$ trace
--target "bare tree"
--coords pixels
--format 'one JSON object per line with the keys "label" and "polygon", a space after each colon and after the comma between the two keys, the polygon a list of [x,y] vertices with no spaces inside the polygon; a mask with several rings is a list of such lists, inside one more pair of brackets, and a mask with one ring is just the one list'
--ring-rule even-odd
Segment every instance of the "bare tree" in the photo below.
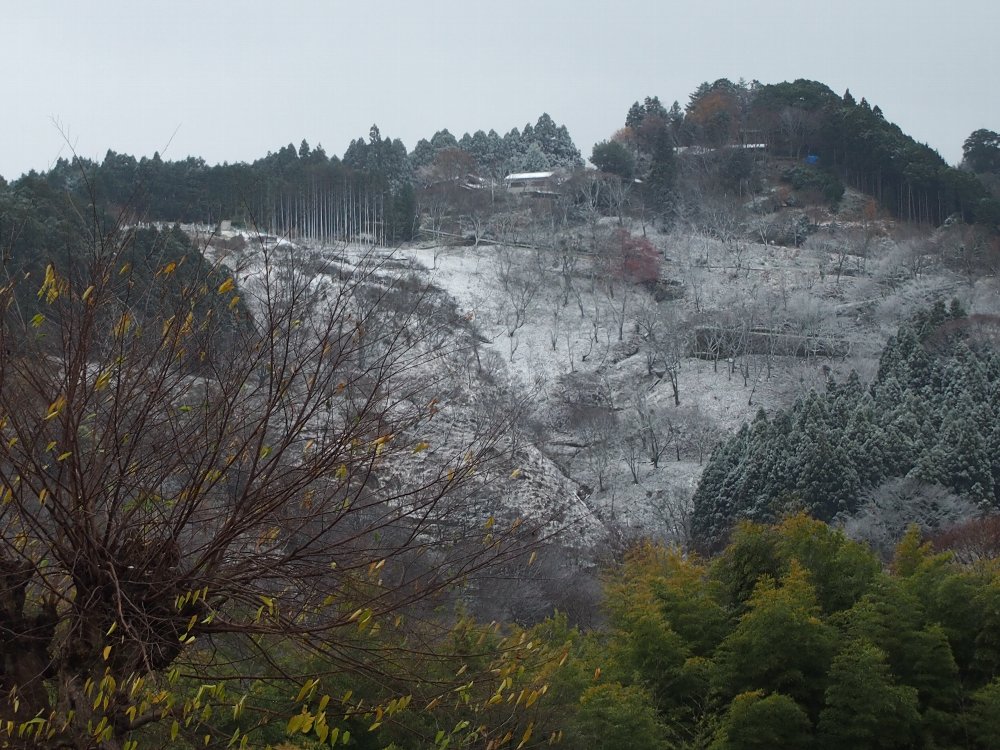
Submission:
{"label": "bare tree", "polygon": [[744,258],[750,246],[746,236],[745,218],[742,208],[730,202],[720,201],[707,202],[703,208],[702,219],[707,233],[722,243],[727,253],[731,257],[734,270],[737,274],[743,269]]}
{"label": "bare tree", "polygon": [[644,453],[651,466],[655,469],[659,468],[660,462],[668,450],[675,437],[673,424],[670,418],[666,413],[650,404],[643,391],[639,390],[633,395],[632,404],[633,431],[638,436]]}
{"label": "bare tree", "polygon": [[615,464],[618,457],[615,448],[615,443],[619,433],[619,425],[615,412],[611,409],[603,407],[595,407],[583,411],[580,417],[580,430],[586,444],[585,458],[587,465],[597,478],[599,491],[604,491],[605,483]]}
{"label": "bare tree", "polygon": [[854,515],[840,519],[846,534],[851,538],[865,542],[888,559],[899,540],[910,525],[915,524],[926,534],[942,531],[979,515],[981,511],[972,500],[955,495],[943,486],[925,483],[913,477],[888,479],[876,488],[867,493],[860,508]]}
{"label": "bare tree", "polygon": [[630,472],[634,484],[639,484],[639,470],[643,456],[643,450],[641,438],[637,432],[629,430],[622,441],[621,452],[622,450],[622,458],[625,462]]}
{"label": "bare tree", "polygon": [[710,454],[720,439],[721,432],[709,416],[700,412],[697,407],[689,408],[679,412],[674,418],[674,422],[677,433],[675,440],[676,456],[680,462],[682,446],[692,455],[697,456],[698,463],[702,464],[706,456]]}
{"label": "bare tree", "polygon": [[668,538],[686,548],[691,544],[691,526],[693,511],[691,499],[691,492],[686,492],[675,487],[668,487],[657,493],[657,502],[653,504],[652,510],[659,522],[658,526],[666,531]]}
{"label": "bare tree", "polygon": [[632,181],[618,177],[609,175],[606,180],[606,192],[609,208],[616,217],[619,227],[624,227],[624,221],[627,209],[631,201],[631,197]]}
{"label": "bare tree", "polygon": [[503,248],[498,251],[494,268],[498,290],[498,319],[504,326],[508,339],[510,361],[514,361],[515,354],[519,343],[517,336],[518,331],[527,323],[529,311],[541,287],[541,280],[537,274],[518,266],[515,256],[515,252],[508,248]]}
{"label": "bare tree", "polygon": [[[186,697],[171,675],[192,672],[219,686],[232,667],[218,657],[224,642],[269,662],[268,637],[294,641],[345,670],[378,672],[392,662],[351,646],[360,634],[491,563],[523,553],[520,521],[476,515],[514,415],[499,413],[458,430],[446,407],[450,386],[437,366],[455,350],[431,332],[442,323],[423,289],[392,275],[371,257],[329,266],[317,277],[265,247],[255,267],[233,270],[155,246],[151,255],[135,256],[135,234],[120,223],[104,234],[94,227],[72,256],[49,266],[43,281],[22,277],[1,287],[0,380],[0,633],[4,657],[0,671],[0,718],[21,727],[5,740],[24,747],[123,747],[129,733],[150,723],[173,722],[185,733],[212,734],[204,690]],[[36,301],[34,316],[20,301]]]}

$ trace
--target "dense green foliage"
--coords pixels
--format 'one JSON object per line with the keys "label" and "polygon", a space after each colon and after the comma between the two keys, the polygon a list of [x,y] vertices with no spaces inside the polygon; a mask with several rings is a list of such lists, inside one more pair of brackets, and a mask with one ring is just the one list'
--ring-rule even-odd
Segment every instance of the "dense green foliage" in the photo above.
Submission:
{"label": "dense green foliage", "polygon": [[1000,321],[983,316],[966,316],[955,302],[949,307],[939,303],[902,326],[884,350],[875,382],[866,388],[854,374],[844,383],[830,383],[825,394],[812,393],[789,409],[769,417],[763,412],[717,448],[708,464],[694,498],[694,534],[702,547],[717,547],[735,519],[774,520],[790,509],[802,508],[823,521],[855,512],[864,493],[895,477],[910,476],[929,484],[941,485],[983,507],[1000,505],[1000,356],[994,347]]}
{"label": "dense green foliage", "polygon": [[609,174],[613,174],[626,179],[631,179],[634,175],[636,163],[635,157],[629,149],[618,141],[603,141],[594,145],[591,156],[591,160],[598,169]]}
{"label": "dense green foliage", "polygon": [[908,136],[896,125],[886,120],[878,107],[872,107],[863,99],[857,104],[851,96],[838,97],[824,85],[812,81],[798,80],[756,87],[748,117],[749,126],[765,135],[772,149],[800,155],[804,152],[818,157],[819,163],[837,173],[850,185],[874,196],[895,215],[904,219],[939,224],[952,214],[960,214],[965,221],[995,226],[1000,224],[1000,206],[974,176],[947,165],[934,150]]}
{"label": "dense green foliage", "polygon": [[774,527],[743,522],[726,550],[709,562],[653,546],[635,548],[606,581],[609,631],[578,637],[569,665],[556,677],[556,699],[563,702],[561,724],[570,747],[748,748],[994,748],[999,679],[995,646],[996,604],[1000,578],[994,565],[967,570],[951,562],[947,554],[934,554],[913,529],[899,545],[891,571],[884,569],[873,552],[820,522],[799,514]]}
{"label": "dense green foliage", "polygon": [[1000,133],[985,129],[979,129],[970,134],[963,145],[963,154],[964,160],[968,167],[976,172],[995,173],[1000,173]]}
{"label": "dense green foliage", "polygon": [[[677,197],[675,193],[677,174],[675,150],[680,142],[680,130],[685,117],[676,101],[668,111],[657,97],[646,97],[643,103],[634,102],[625,117],[625,128],[617,133],[614,141],[596,144],[591,159],[602,170],[628,178],[635,176],[641,183],[640,196],[645,209],[655,215],[667,217],[675,206]],[[634,157],[631,167],[621,154],[622,148]]]}
{"label": "dense green foliage", "polygon": [[[322,661],[309,662],[317,680],[301,702],[303,717],[314,719],[321,694],[330,726],[350,733],[354,746],[408,748],[467,746],[518,747],[562,746],[619,749],[693,750],[871,748],[960,748],[982,750],[993,747],[1000,704],[1000,668],[996,635],[1000,572],[992,562],[968,569],[933,551],[913,528],[897,547],[891,567],[884,567],[874,552],[820,521],[796,514],[773,526],[742,522],[726,550],[710,561],[652,545],[638,545],[605,577],[607,627],[585,633],[569,628],[561,615],[527,630],[503,631],[462,619],[446,639],[399,651],[393,657],[402,682],[325,672]],[[251,684],[243,720],[288,710],[291,686],[278,675],[268,678],[265,671]],[[485,676],[486,693],[475,678],[465,690],[440,692],[455,673]],[[253,735],[259,741],[280,742],[286,729],[266,724]],[[317,733],[296,716],[287,725],[306,745]],[[402,708],[376,709],[401,689],[414,690]],[[376,643],[397,643],[401,633],[390,627]],[[505,687],[492,698],[488,687],[497,681]],[[227,724],[223,714],[218,720],[221,736]]]}
{"label": "dense green foliage", "polygon": [[829,171],[806,165],[798,165],[787,170],[782,176],[783,180],[787,181],[797,190],[808,190],[815,191],[827,202],[835,206],[843,196],[845,189],[843,184],[837,176]]}

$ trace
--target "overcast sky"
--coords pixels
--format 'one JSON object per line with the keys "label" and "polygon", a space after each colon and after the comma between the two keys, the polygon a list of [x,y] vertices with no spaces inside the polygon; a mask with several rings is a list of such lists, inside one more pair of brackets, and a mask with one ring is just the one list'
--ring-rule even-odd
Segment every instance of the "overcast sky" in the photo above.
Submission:
{"label": "overcast sky", "polygon": [[869,0],[744,2],[736,0],[423,0],[342,1],[248,0],[4,0],[0,18],[3,62],[0,77],[0,174],[9,179],[31,169],[45,169],[72,147],[80,155],[101,159],[108,148],[142,157],[159,150],[167,160],[199,155],[211,163],[249,161],[304,138],[336,155],[377,122],[383,135],[401,138],[407,147],[445,127],[455,134],[493,128],[502,134],[548,113],[567,128],[583,154],[622,126],[629,104],[648,95],[684,104],[698,83],[725,77],[771,83],[805,77],[867,99],[906,132],[936,149],[950,164],[960,160],[962,141],[977,127],[1000,131],[1000,4],[995,0]]}

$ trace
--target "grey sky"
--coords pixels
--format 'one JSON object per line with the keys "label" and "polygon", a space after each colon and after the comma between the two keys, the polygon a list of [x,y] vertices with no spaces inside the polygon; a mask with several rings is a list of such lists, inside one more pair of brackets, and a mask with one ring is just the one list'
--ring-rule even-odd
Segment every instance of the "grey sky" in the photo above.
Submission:
{"label": "grey sky", "polygon": [[171,160],[197,155],[211,162],[251,160],[303,138],[339,155],[375,122],[384,136],[400,137],[408,148],[443,127],[455,133],[494,128],[500,133],[535,120],[544,110],[567,128],[583,154],[622,125],[629,104],[650,94],[683,104],[698,83],[723,77],[774,82],[808,77],[881,106],[886,117],[954,163],[960,158],[962,141],[974,128],[1000,129],[1000,4],[993,0],[844,0],[834,3],[782,0],[754,3],[731,0],[539,0],[329,1],[127,0],[2,0],[2,114],[0,118],[0,174],[9,179],[29,169],[45,169],[68,149],[60,129],[79,154],[100,159],[108,148],[142,157],[158,150]]}

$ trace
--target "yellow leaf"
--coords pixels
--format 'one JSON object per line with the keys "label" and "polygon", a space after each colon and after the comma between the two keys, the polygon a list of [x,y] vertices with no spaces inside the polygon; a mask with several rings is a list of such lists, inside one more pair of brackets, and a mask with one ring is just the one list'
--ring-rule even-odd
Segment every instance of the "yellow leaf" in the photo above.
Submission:
{"label": "yellow leaf", "polygon": [[169,275],[175,271],[176,267],[176,262],[169,262],[164,266],[160,269],[159,273],[165,275]]}
{"label": "yellow leaf", "polygon": [[533,722],[531,722],[526,729],[518,746],[518,750],[526,745],[526,744],[531,737],[533,730]]}
{"label": "yellow leaf", "polygon": [[218,294],[224,294],[228,292],[233,289],[235,285],[234,280],[231,276],[221,284],[218,288]]}
{"label": "yellow leaf", "polygon": [[529,559],[528,564],[529,566],[533,564],[537,557],[537,552],[533,551],[530,556]]}
{"label": "yellow leaf", "polygon": [[66,403],[66,398],[64,395],[60,395],[50,406],[46,417],[45,418],[46,421],[53,419],[61,412]]}
{"label": "yellow leaf", "polygon": [[132,328],[132,317],[128,312],[124,312],[119,319],[113,328],[113,332],[116,337],[122,337]]}
{"label": "yellow leaf", "polygon": [[337,479],[345,479],[348,475],[348,470],[346,465],[342,464],[337,470],[335,474]]}
{"label": "yellow leaf", "polygon": [[424,441],[417,443],[413,450],[414,453],[418,453],[428,449],[431,445],[427,442]]}
{"label": "yellow leaf", "polygon": [[111,646],[106,646],[103,650],[102,655],[103,653],[103,658],[106,662],[107,661],[111,652],[112,648]]}
{"label": "yellow leaf", "polygon": [[318,680],[314,679],[307,679],[300,689],[294,702],[298,703],[304,700],[309,693],[313,690],[318,683]]}
{"label": "yellow leaf", "polygon": [[101,372],[95,382],[95,390],[100,391],[107,387],[111,378],[111,369]]}
{"label": "yellow leaf", "polygon": [[60,293],[60,283],[56,275],[52,264],[48,264],[46,268],[44,280],[38,293],[39,300],[44,297],[48,304],[52,304],[58,297]]}
{"label": "yellow leaf", "polygon": [[39,328],[46,320],[44,314],[38,313],[32,317],[31,322],[32,327]]}
{"label": "yellow leaf", "polygon": [[82,301],[87,301],[95,289],[95,285],[90,285],[85,291],[82,296]]}
{"label": "yellow leaf", "polygon": [[230,310],[234,309],[239,303],[241,298],[239,295],[234,295],[231,299],[228,306]]}
{"label": "yellow leaf", "polygon": [[516,468],[511,472],[510,477],[514,479],[515,479],[521,476],[521,472],[522,473],[520,468]]}
{"label": "yellow leaf", "polygon": [[304,714],[300,713],[290,718],[290,719],[286,727],[286,734],[297,734],[301,728],[305,718]]}

